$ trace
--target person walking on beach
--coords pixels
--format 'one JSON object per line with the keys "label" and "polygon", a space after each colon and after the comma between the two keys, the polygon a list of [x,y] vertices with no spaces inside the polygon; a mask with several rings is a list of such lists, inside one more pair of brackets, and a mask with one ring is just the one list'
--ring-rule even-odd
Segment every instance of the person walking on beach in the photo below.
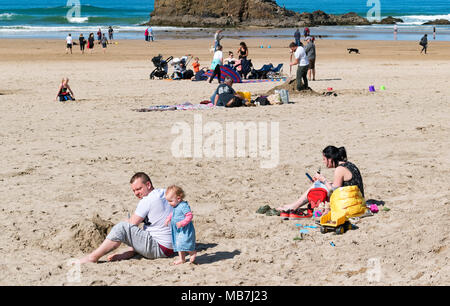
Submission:
{"label": "person walking on beach", "polygon": [[301,34],[299,29],[297,28],[294,34],[295,42],[297,46],[300,46],[301,40]]}
{"label": "person walking on beach", "polygon": [[106,53],[106,49],[107,47],[108,41],[105,34],[102,34],[102,37],[101,42],[104,55]]}
{"label": "person walking on beach", "polygon": [[217,51],[215,51],[212,63],[211,62],[211,67],[210,67],[213,72],[209,80],[209,82],[210,84],[216,75],[219,83],[221,83],[221,71],[220,66],[224,65],[223,64],[223,57],[222,46],[220,45],[218,46],[217,47]]}
{"label": "person walking on beach", "polygon": [[315,81],[315,70],[316,52],[316,48],[313,40],[310,36],[306,38],[307,44],[305,48],[305,52],[306,52],[309,63],[308,70],[308,78],[310,82],[311,80],[311,73],[312,75],[312,80]]}
{"label": "person walking on beach", "polygon": [[73,39],[70,33],[69,33],[67,37],[66,38],[66,53],[67,55],[70,49],[70,51],[71,55],[72,53]]}
{"label": "person walking on beach", "polygon": [[433,26],[433,40],[437,39],[436,38],[436,28],[437,27]]}
{"label": "person walking on beach", "polygon": [[423,47],[420,53],[422,54],[424,52],[426,55],[427,53],[427,49],[428,43],[427,34],[425,34],[421,39],[419,44]]}
{"label": "person walking on beach", "polygon": [[[103,256],[119,247],[123,243],[130,247],[126,252],[119,254],[115,254],[108,256],[108,261],[126,260],[132,257],[137,253],[148,259],[165,258],[169,257],[173,255],[172,239],[171,228],[164,225],[167,218],[172,212],[172,208],[167,201],[165,197],[166,190],[162,189],[155,189],[148,175],[142,171],[134,174],[130,181],[131,188],[136,197],[140,200],[134,213],[129,220],[121,222],[115,225],[100,246],[91,253],[80,260],[79,263],[96,263]],[[142,230],[138,225],[143,222],[144,224]]]}
{"label": "person walking on beach", "polygon": [[94,33],[90,33],[88,39],[88,49],[89,49],[91,54],[93,53],[94,43]]}
{"label": "person walking on beach", "polygon": [[85,37],[84,39],[82,32],[79,37],[79,42],[81,54],[84,54],[85,47],[86,41]]}
{"label": "person walking on beach", "polygon": [[152,41],[152,42],[154,41],[154,37],[152,27],[149,27],[148,32],[148,41]]}
{"label": "person walking on beach", "polygon": [[113,34],[114,30],[113,30],[112,26],[109,26],[108,30],[109,40],[111,43],[113,40]]}
{"label": "person walking on beach", "polygon": [[99,44],[101,44],[102,34],[102,32],[100,28],[99,27],[97,34],[98,45]]}
{"label": "person walking on beach", "polygon": [[148,43],[149,39],[149,28],[147,27],[144,34],[145,34],[145,41],[147,41]]}
{"label": "person walking on beach", "polygon": [[289,65],[292,66],[298,65],[296,78],[297,82],[297,90],[299,91],[309,89],[308,84],[307,71],[308,73],[309,63],[308,58],[304,49],[302,46],[297,46],[293,41],[289,46],[293,55],[294,53],[294,60]]}
{"label": "person walking on beach", "polygon": [[214,52],[216,52],[218,46],[221,45],[220,42],[223,37],[223,35],[221,35],[221,34],[223,30],[220,30],[216,31],[216,32],[214,36]]}
{"label": "person walking on beach", "polygon": [[167,217],[165,224],[166,226],[170,226],[172,230],[172,239],[173,251],[178,253],[179,259],[172,264],[176,265],[181,264],[186,262],[185,257],[187,252],[190,256],[190,263],[195,263],[196,256],[195,243],[196,238],[195,231],[192,221],[193,216],[189,204],[184,200],[185,194],[182,188],[171,184],[166,190],[166,199],[174,211]]}
{"label": "person walking on beach", "polygon": [[394,40],[397,40],[398,27],[397,24],[394,24]]}

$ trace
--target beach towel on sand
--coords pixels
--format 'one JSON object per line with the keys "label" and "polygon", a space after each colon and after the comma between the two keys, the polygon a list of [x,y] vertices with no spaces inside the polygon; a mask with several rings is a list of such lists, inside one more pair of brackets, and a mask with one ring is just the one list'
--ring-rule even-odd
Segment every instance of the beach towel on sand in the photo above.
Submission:
{"label": "beach towel on sand", "polygon": [[206,104],[193,104],[189,102],[184,102],[186,103],[175,105],[163,105],[151,106],[147,108],[135,109],[134,110],[134,111],[141,112],[164,111],[173,110],[198,110],[211,109],[215,107],[212,103]]}

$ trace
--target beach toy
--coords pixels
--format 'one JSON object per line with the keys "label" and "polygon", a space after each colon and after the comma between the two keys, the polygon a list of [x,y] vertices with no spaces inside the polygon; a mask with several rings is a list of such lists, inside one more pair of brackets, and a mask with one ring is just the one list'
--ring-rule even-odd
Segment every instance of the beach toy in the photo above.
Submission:
{"label": "beach toy", "polygon": [[302,227],[302,224],[294,224],[298,227]]}
{"label": "beach toy", "polygon": [[333,91],[333,88],[332,87],[328,87],[327,90],[329,91]]}
{"label": "beach toy", "polygon": [[314,229],[319,227],[317,226],[311,225],[313,226],[304,226],[304,228],[309,228]]}
{"label": "beach toy", "polygon": [[260,48],[264,48],[262,44],[260,47]]}
{"label": "beach toy", "polygon": [[118,42],[113,43],[116,45],[118,45]]}
{"label": "beach toy", "polygon": [[322,216],[322,213],[319,211],[315,211],[314,213],[314,217],[317,218],[318,218]]}
{"label": "beach toy", "polygon": [[271,48],[271,45],[268,45],[268,48]]}
{"label": "beach toy", "polygon": [[307,173],[305,173],[305,174],[311,182],[314,182],[311,176]]}
{"label": "beach toy", "polygon": [[251,101],[251,93],[249,92],[243,92],[243,95],[245,99],[249,102]]}
{"label": "beach toy", "polygon": [[385,86],[383,84],[380,88],[380,90],[386,90]]}
{"label": "beach toy", "polygon": [[370,87],[369,85],[369,91],[371,92],[375,92],[375,88],[372,84]]}
{"label": "beach toy", "polygon": [[309,232],[309,231],[305,229],[301,229],[300,232],[302,234],[308,234]]}
{"label": "beach toy", "polygon": [[371,204],[369,208],[372,213],[377,213],[379,210],[377,205],[375,204]]}
{"label": "beach toy", "polygon": [[332,242],[330,242],[330,245],[334,247],[335,247],[335,244]]}

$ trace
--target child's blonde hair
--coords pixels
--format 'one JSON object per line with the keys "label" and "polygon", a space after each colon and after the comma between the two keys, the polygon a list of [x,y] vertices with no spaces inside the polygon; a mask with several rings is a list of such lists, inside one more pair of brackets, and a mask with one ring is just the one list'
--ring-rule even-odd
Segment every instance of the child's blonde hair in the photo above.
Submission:
{"label": "child's blonde hair", "polygon": [[167,195],[170,192],[174,192],[174,194],[182,200],[184,200],[185,196],[185,194],[184,190],[180,187],[175,185],[170,185],[172,186],[167,187],[166,192]]}

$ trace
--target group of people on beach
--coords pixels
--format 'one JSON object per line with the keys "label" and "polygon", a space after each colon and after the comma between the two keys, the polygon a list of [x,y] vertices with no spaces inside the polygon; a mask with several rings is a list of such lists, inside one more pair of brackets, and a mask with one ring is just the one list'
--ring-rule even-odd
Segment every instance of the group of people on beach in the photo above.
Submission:
{"label": "group of people on beach", "polygon": [[[165,188],[155,188],[149,176],[142,171],[134,174],[130,180],[130,186],[134,194],[139,200],[135,212],[126,220],[115,225],[100,246],[88,255],[80,259],[80,263],[96,263],[102,257],[115,250],[123,243],[130,247],[124,252],[107,256],[107,261],[117,261],[129,259],[138,254],[148,259],[165,258],[171,257],[178,252],[178,259],[173,262],[174,265],[185,263],[188,254],[190,263],[195,263],[197,254],[196,249],[196,235],[193,223],[193,213],[188,203],[185,199],[186,195],[181,187],[174,185]],[[352,186],[357,186],[364,198],[364,187],[362,177],[358,167],[347,159],[347,154],[344,147],[327,146],[322,152],[322,159],[326,168],[335,168],[333,180],[329,181],[318,172],[313,176],[313,181],[318,181],[325,185],[331,192],[339,187]],[[309,190],[314,187],[314,183],[297,201],[277,208],[278,211],[295,213],[298,209],[308,203],[307,196]],[[142,229],[139,224],[143,224]]]}
{"label": "group of people on beach", "polygon": [[[84,53],[86,46],[92,55],[95,43],[94,33],[90,33],[87,40],[81,32],[78,39],[79,43],[80,49],[81,54],[85,54]],[[98,29],[97,36],[97,42],[102,45],[103,53],[106,53],[106,49],[108,44],[112,43],[113,39],[113,33],[114,31],[111,25],[108,29],[108,33],[109,41],[106,34],[102,32],[101,28]],[[66,38],[66,54],[72,54],[72,49],[75,44],[74,40],[70,32]]]}

